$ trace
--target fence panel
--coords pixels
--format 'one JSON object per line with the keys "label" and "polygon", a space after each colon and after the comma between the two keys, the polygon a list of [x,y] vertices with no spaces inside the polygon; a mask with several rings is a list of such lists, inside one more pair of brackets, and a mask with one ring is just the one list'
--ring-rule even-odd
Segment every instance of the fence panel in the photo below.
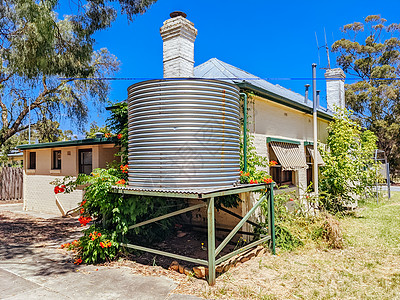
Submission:
{"label": "fence panel", "polygon": [[22,168],[16,167],[4,167],[0,169],[0,201],[13,200],[23,200],[23,172]]}

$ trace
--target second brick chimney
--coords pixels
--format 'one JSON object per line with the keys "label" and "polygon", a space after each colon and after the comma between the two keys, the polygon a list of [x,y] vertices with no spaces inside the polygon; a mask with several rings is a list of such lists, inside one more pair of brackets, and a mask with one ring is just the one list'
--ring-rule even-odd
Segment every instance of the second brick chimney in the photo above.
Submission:
{"label": "second brick chimney", "polygon": [[325,74],[326,82],[327,104],[327,108],[332,111],[334,111],[336,106],[337,107],[342,109],[345,108],[345,87],[344,89],[345,74],[342,69],[338,68],[333,69],[328,69]]}

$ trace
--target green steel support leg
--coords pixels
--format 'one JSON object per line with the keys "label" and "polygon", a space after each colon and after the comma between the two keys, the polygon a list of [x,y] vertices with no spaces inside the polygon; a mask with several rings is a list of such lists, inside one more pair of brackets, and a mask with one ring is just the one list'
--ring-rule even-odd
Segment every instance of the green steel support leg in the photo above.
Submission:
{"label": "green steel support leg", "polygon": [[270,183],[270,190],[268,200],[268,229],[270,238],[270,249],[273,255],[275,255],[276,254],[275,249],[275,233],[274,214],[274,192],[273,187],[274,189],[274,183]]}
{"label": "green steel support leg", "polygon": [[214,198],[212,197],[207,200],[207,210],[208,232],[208,264],[209,274],[208,281],[209,285],[214,285],[216,281],[215,260],[215,234],[214,211]]}

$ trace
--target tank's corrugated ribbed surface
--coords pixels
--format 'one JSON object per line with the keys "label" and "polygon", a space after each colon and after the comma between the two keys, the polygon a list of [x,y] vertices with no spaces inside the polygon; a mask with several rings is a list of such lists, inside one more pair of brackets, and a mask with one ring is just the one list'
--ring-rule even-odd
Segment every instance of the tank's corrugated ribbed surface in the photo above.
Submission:
{"label": "tank's corrugated ribbed surface", "polygon": [[178,190],[220,187],[228,187],[237,182],[239,175],[239,91],[236,86],[222,81],[197,79],[180,79],[176,80],[156,80],[141,82],[128,87],[129,131],[129,186],[145,188],[160,188]]}

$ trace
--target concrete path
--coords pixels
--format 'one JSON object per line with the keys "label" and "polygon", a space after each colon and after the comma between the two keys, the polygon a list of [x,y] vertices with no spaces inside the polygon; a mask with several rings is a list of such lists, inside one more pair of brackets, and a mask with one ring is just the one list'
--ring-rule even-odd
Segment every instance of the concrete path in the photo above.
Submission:
{"label": "concrete path", "polygon": [[[83,266],[74,265],[64,251],[59,249],[60,241],[54,240],[45,243],[24,245],[18,245],[12,242],[5,244],[0,244],[0,299],[58,299],[136,299],[199,299],[199,298],[187,295],[176,295],[171,293],[176,286],[174,281],[165,277],[147,277],[134,274],[132,269],[125,267]],[[0,212],[6,208],[0,205]],[[72,236],[72,240],[78,236]],[[12,205],[15,210],[16,205]]]}

